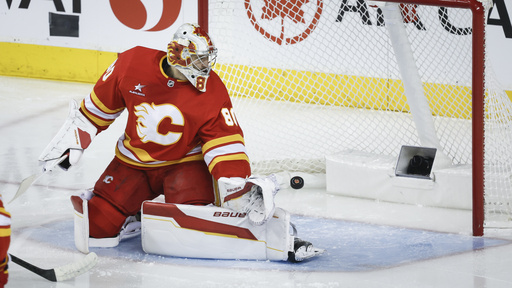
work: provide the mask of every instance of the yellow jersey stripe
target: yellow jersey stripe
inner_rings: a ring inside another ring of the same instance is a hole
[[[225,143],[234,142],[240,142],[244,144],[244,140],[242,136],[239,134],[234,134],[236,135],[232,135],[219,138],[209,141],[202,146],[202,148],[203,154],[206,150],[207,151],[213,147],[221,145]]]
[[[100,126],[107,126],[111,125],[114,121],[115,120],[106,121],[97,117],[94,115],[88,112],[85,106],[83,100],[81,104],[82,110],[87,117],[89,119],[97,125]]]
[[[158,167],[167,166],[186,162],[197,161],[202,161],[203,159],[202,155],[200,154],[185,157],[181,159],[177,160],[165,161],[161,161],[161,163],[155,164],[148,164],[135,161],[124,155],[116,148],[115,155],[122,161],[128,164],[139,167],[147,167],[145,168]]]
[[[249,160],[248,156],[244,153],[238,153],[240,154],[235,154],[229,155],[219,156],[213,159],[210,163],[208,167],[210,173],[212,172],[216,164],[220,162],[226,161],[243,160],[249,162]]]
[[[8,213],[4,207],[0,207],[0,214],[2,214],[6,216],[11,217],[11,214],[9,212]]]
[[[11,228],[0,228],[0,237],[9,237],[11,234]]]
[[[91,101],[102,111],[108,114],[114,114],[124,110],[124,107],[120,108],[114,110],[110,109],[103,104],[97,96],[93,90],[90,94]]]
[[[144,162],[153,162],[160,161],[150,156],[148,152],[142,149],[133,147],[130,143],[131,139],[125,132],[125,138],[122,142],[123,146],[131,152],[135,154],[137,158]]]

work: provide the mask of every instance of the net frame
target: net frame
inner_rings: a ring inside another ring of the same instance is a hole
[[[435,6],[464,9],[470,10],[473,14],[472,23],[472,114],[472,204],[472,227],[474,236],[483,236],[484,232],[485,209],[484,208],[485,199],[484,194],[485,189],[484,178],[485,149],[484,145],[485,135],[484,131],[485,127],[485,54],[485,43],[486,9],[490,4],[477,0],[390,0],[386,1],[376,0],[372,2],[387,2]],[[198,0],[198,24],[208,32],[209,21],[208,14],[209,5],[208,0]]]

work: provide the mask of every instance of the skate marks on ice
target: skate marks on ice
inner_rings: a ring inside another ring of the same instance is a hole
[[[324,254],[300,263],[242,260],[220,260],[180,258],[146,254],[142,251],[140,236],[121,242],[117,248],[90,248],[99,258],[106,257],[129,261],[139,261],[143,263],[151,263],[206,267],[269,270],[322,272],[358,272],[389,268],[425,260],[437,258],[502,245],[511,244],[512,241],[468,236],[462,235],[367,224],[353,222],[292,215],[292,222],[297,226],[298,236],[311,242],[317,247],[327,249]],[[75,250],[73,239],[73,220],[60,220],[36,227],[27,227],[22,230],[31,230],[29,234],[32,240],[68,250]]]

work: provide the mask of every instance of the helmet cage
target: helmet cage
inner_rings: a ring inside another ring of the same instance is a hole
[[[215,65],[217,56],[217,49],[213,48],[212,50],[206,51],[198,51],[191,49],[183,49],[182,55],[185,60],[185,65],[177,68],[193,70],[195,74],[202,76],[208,76],[213,66]]]

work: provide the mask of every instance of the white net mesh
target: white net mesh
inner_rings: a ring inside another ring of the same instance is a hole
[[[371,7],[364,0],[322,1],[296,1],[230,0],[232,1],[209,1],[209,31],[219,50],[216,72],[223,78],[232,96],[239,122],[244,130],[248,152],[254,172],[264,174],[280,171],[325,172],[324,156],[350,150],[397,156],[402,145],[421,146],[422,129],[411,113],[410,101],[405,96],[403,79],[397,59],[402,59],[405,55],[396,55],[386,26],[381,8]],[[453,165],[472,165],[472,36],[472,14],[470,10],[429,6],[400,5],[408,41],[413,57],[409,66],[421,78],[420,93],[424,94],[439,145],[438,151],[447,155]],[[510,218],[511,209],[510,205],[512,170],[511,100],[487,74],[485,141],[486,204],[488,213],[500,212],[504,219]]]
[[[512,195],[512,152],[510,148],[512,143],[512,103],[506,93],[502,90],[498,89],[499,85],[495,80],[492,69],[486,69],[486,85],[487,89],[485,105],[485,165],[484,169],[485,191],[485,226],[497,228],[512,227],[512,205],[511,201]]]

